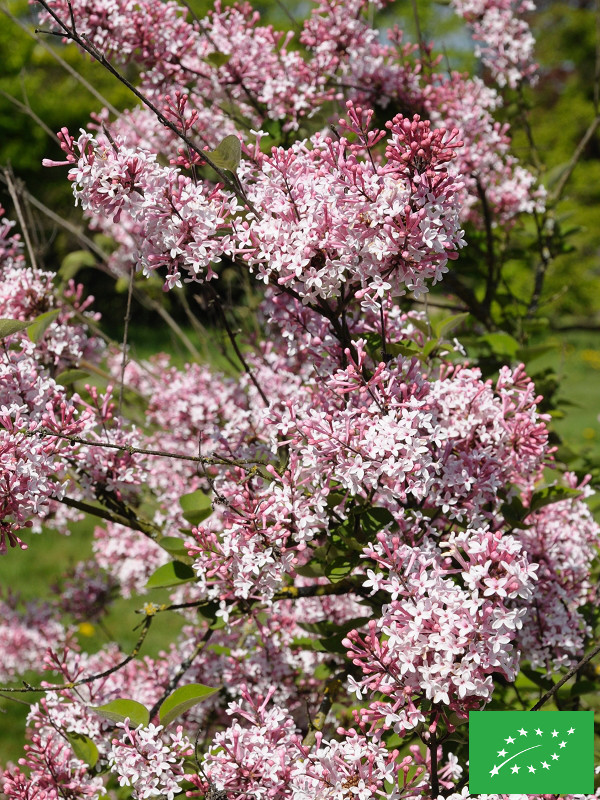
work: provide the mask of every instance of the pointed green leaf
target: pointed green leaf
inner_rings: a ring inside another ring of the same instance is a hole
[[[68,731],[66,736],[73,751],[78,758],[92,768],[96,765],[99,755],[99,751],[92,739],[88,736],[84,734]]]
[[[24,321],[9,319],[0,319],[0,339],[4,338],[27,328],[32,323],[29,321]]]
[[[452,331],[464,322],[469,316],[469,312],[463,312],[438,321],[433,327],[434,333],[438,339],[442,339],[449,335]]]
[[[217,68],[223,66],[229,62],[233,54],[226,54],[219,51],[215,51],[211,53],[204,57],[204,61],[208,62],[213,66]]]
[[[370,538],[388,525],[395,524],[395,519],[393,515],[388,509],[381,507],[370,507],[360,514],[360,522],[362,531]]]
[[[216,149],[207,153],[211,160],[217,167],[235,172],[240,163],[241,155],[241,145],[240,141],[236,135],[231,134],[225,137],[219,144]]]
[[[96,263],[96,259],[92,253],[86,250],[77,250],[69,253],[62,261],[58,274],[65,282],[73,278],[82,267],[93,267]]]
[[[432,332],[431,325],[427,319],[423,319],[417,318],[410,316],[407,322],[416,328],[420,331],[427,337],[431,336]]]
[[[296,566],[295,571],[300,575],[304,577],[321,577],[324,575],[323,568],[322,564],[318,561],[312,559],[305,564],[301,566]]]
[[[508,356],[510,359],[515,357],[520,348],[519,342],[510,335],[502,332],[495,332],[480,336],[478,340],[488,344],[492,350],[494,354],[501,356]]]
[[[196,580],[197,576],[191,566],[179,561],[172,561],[160,567],[151,575],[146,584],[146,588],[160,588],[173,586],[189,582]]]
[[[88,371],[80,369],[70,369],[72,370],[67,370],[59,374],[56,379],[57,382],[64,386],[69,385],[79,380],[87,379],[91,376]]]
[[[335,559],[325,567],[325,573],[330,582],[337,583],[350,574],[356,565],[356,560],[344,556]]]
[[[568,487],[551,486],[535,491],[532,497],[530,507],[530,512],[536,511],[545,506],[553,503],[575,498],[582,495],[581,490]]]
[[[396,357],[399,355],[405,357],[410,357],[415,356],[420,352],[417,348],[411,344],[404,345],[397,343],[386,343],[386,349],[389,355]]]
[[[422,351],[422,357],[427,358],[435,349],[439,343],[439,339],[431,339],[424,344]]]
[[[211,687],[201,684],[194,683],[176,689],[161,705],[159,711],[159,718],[162,725],[166,726],[177,717],[195,705],[205,700],[209,697],[220,691],[221,687]]]
[[[136,727],[140,725],[147,726],[150,718],[148,709],[142,704],[132,699],[122,698],[98,707],[91,707],[91,710],[95,711],[101,716],[113,722],[122,722],[128,717],[132,727]]]
[[[31,341],[35,343],[39,342],[49,325],[53,322],[60,312],[60,309],[53,309],[38,316],[28,327],[28,334]]]
[[[212,503],[210,497],[200,490],[184,495],[180,499],[180,505],[184,512],[183,517],[193,526],[197,525],[212,514]]]
[[[175,557],[180,556],[188,557],[188,548],[183,540],[177,537],[163,537],[160,541],[160,546],[170,554]]]

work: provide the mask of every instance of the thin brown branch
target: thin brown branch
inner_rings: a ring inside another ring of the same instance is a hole
[[[236,355],[240,362],[244,370],[249,377],[259,394],[265,406],[269,407],[269,401],[238,346],[236,338],[227,318],[225,311],[222,306],[220,299],[217,293],[211,285],[207,284],[216,307],[222,319],[228,336]]]
[[[91,676],[62,684],[58,684],[41,686],[34,686],[24,681],[24,687],[0,687],[0,692],[7,693],[45,693],[49,691],[62,691],[75,688],[105,678],[118,671],[125,666],[131,661],[136,658],[140,651],[149,629],[152,621],[152,616],[147,616],[141,624],[142,630],[139,638],[130,654],[118,664],[100,673],[95,674]]]
[[[29,235],[29,231],[24,219],[19,198],[19,190],[15,184],[14,176],[10,167],[3,168],[3,171],[5,180],[19,223],[30,261],[31,266],[37,270],[37,261]]]
[[[91,84],[84,78],[50,46],[34,34],[25,24],[3,7],[0,9],[12,22],[18,26],[29,36],[33,39],[53,57],[61,66],[114,115],[118,116],[120,112]]]
[[[203,649],[206,644],[210,639],[214,631],[212,628],[208,628],[194,648],[191,654],[181,663],[179,668],[169,682],[160,698],[156,702],[150,711],[150,721],[154,718],[163,702],[167,699],[177,686],[186,672],[191,666],[193,662]]]
[[[233,180],[228,177],[222,169],[215,164],[207,153],[196,146],[189,137],[164,115],[156,105],[127,79],[91,42],[88,38],[79,34],[76,29],[67,25],[56,13],[46,0],[36,0],[59,26],[62,31],[46,31],[36,30],[36,32],[57,35],[71,40],[98,62],[111,74],[118,80],[147,107],[149,108],[163,126],[167,128],[186,144],[189,148],[211,166],[223,182],[238,198],[245,205],[257,216],[259,216],[257,210],[238,188]]]
[[[130,271],[128,286],[126,312],[124,320],[124,328],[122,346],[122,353],[120,375],[119,395],[118,406],[118,416],[122,419],[122,408],[124,388],[125,378],[125,371],[128,360],[127,353],[129,325],[131,318],[131,305],[134,281],[134,269],[132,264]]]
[[[60,433],[46,429],[40,429],[33,433],[24,435],[36,436],[40,435],[54,437],[66,440],[76,444],[80,444],[92,447],[99,447],[124,451],[131,455],[137,454],[168,458],[212,465],[224,465],[237,467],[252,466],[263,466],[259,463],[246,460],[236,460],[221,456],[202,457],[150,449],[138,448],[128,444],[120,444],[103,441],[92,441],[79,437]]]
[[[138,531],[147,536],[159,545],[163,536],[162,532],[152,523],[146,520],[143,520],[133,513],[125,515],[111,510],[101,506],[97,506],[89,503],[64,496],[59,502],[70,507],[91,515]],[[186,560],[183,556],[179,560]]]
[[[600,651],[600,643],[599,643],[573,667],[564,675],[562,679],[552,686],[530,710],[533,711],[539,711],[545,703],[572,677],[586,664],[594,658]]]
[[[553,205],[560,200],[568,182],[586,147],[600,125],[600,114],[597,112],[594,118],[578,144],[567,166],[563,172],[550,198]]]
[[[331,677],[327,680],[325,687],[323,697],[316,715],[310,722],[309,730],[303,740],[304,747],[312,747],[316,741],[316,734],[323,730],[327,716],[333,704],[336,694],[342,686],[342,678],[345,677],[345,672]]]
[[[36,124],[51,138],[57,143],[59,143],[59,139],[53,131],[49,127],[33,110],[30,105],[22,102],[12,95],[0,89],[0,94],[17,108],[22,113],[32,118]]]

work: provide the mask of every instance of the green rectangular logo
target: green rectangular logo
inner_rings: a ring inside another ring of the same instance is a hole
[[[594,794],[594,711],[476,711],[469,713],[469,790],[471,794]]]

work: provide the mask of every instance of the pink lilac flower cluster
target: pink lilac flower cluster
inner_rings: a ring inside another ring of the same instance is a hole
[[[297,128],[301,117],[317,114],[327,102],[350,100],[366,106],[402,107],[418,113],[449,129],[456,126],[464,146],[454,171],[463,184],[462,214],[482,225],[482,193],[486,192],[484,208],[503,222],[544,205],[543,189],[535,189],[533,177],[509,153],[508,127],[495,122],[491,113],[503,102],[496,91],[465,75],[430,74],[436,59],[417,54],[419,47],[401,44],[401,31],[388,31],[389,44],[382,43],[377,32],[364,18],[367,1],[319,3],[302,27],[300,42],[306,49],[305,56],[289,48],[292,37],[275,33],[271,26],[259,25],[259,16],[246,4],[216,9],[203,20],[187,20],[174,3],[140,3],[133,12],[127,4],[72,4],[76,26],[101,50],[117,60],[135,58],[143,70],[140,87],[180,131],[214,147],[223,136],[246,128],[246,139],[268,121],[281,120],[284,130]],[[78,194],[94,225],[106,231],[123,245],[129,262],[135,260],[130,235],[136,237],[138,249],[148,231],[145,223],[138,225],[142,205],[158,238],[162,224],[152,225],[153,215],[170,222],[158,262],[165,265],[171,283],[179,281],[169,250],[192,249],[197,271],[205,256],[199,235],[219,225],[217,208],[206,209],[206,192],[186,186],[182,197],[174,184],[171,198],[158,197],[151,191],[154,180],[162,174],[163,180],[182,180],[162,173],[154,162],[155,154],[162,151],[175,163],[189,166],[198,157],[161,126],[156,126],[150,110],[128,113],[112,123],[104,119],[102,125],[112,131],[111,141],[98,128],[99,155],[108,160],[92,190]],[[490,1],[480,4],[455,4],[459,14],[470,20],[500,16],[505,22],[494,27],[514,44],[522,41],[520,58],[513,65],[509,83],[532,72],[531,54],[525,44],[527,27],[519,15],[530,7]],[[78,156],[81,174],[91,175],[90,149]],[[66,2],[56,2],[52,9],[64,19],[70,19]],[[106,195],[102,204],[91,202],[98,192]],[[138,213],[130,220],[126,212],[130,203]],[[159,47],[167,32],[171,35],[169,46]],[[519,37],[510,32],[515,25],[525,32]],[[114,225],[114,213],[124,224]],[[310,196],[312,180],[303,195]],[[501,65],[497,52],[492,63]],[[232,103],[239,111],[232,116]],[[197,232],[188,228],[197,223]]]
[[[20,760],[20,764],[28,771],[23,771],[18,767],[8,768],[0,777],[3,794],[9,800],[59,800],[66,797],[81,798],[81,800],[98,800],[105,795],[102,778],[98,776],[91,776],[86,763],[74,757],[70,744],[66,740],[52,739],[45,742],[36,734],[31,736],[31,744],[25,745],[25,757]]]
[[[121,738],[114,739],[108,758],[109,767],[117,775],[120,786],[132,786],[133,797],[139,800],[160,796],[172,800],[180,791],[180,783],[184,777],[183,758],[193,753],[193,747],[179,726],[174,733],[163,734],[162,726],[148,725],[131,728],[128,720],[117,724],[123,731]]]
[[[5,552],[8,545],[26,547],[17,531],[34,526],[34,520],[53,517],[58,525],[67,518],[64,513],[56,513],[56,501],[62,501],[68,486],[76,498],[95,497],[100,488],[123,498],[139,480],[135,457],[124,451],[105,451],[70,442],[68,437],[102,439],[110,427],[125,445],[135,441],[135,431],[119,432],[120,421],[115,419],[110,386],[102,396],[95,387],[89,387],[89,400],[84,399],[60,383],[61,374],[65,369],[78,367],[87,359],[97,363],[102,350],[97,338],[90,337],[86,327],[77,321],[76,314],[95,318],[89,309],[90,298],[83,299],[82,287],[70,282],[61,300],[55,297],[51,287],[52,274],[25,266],[20,260],[7,255],[0,280],[0,318],[22,322],[31,322],[51,310],[56,314],[34,342],[25,329],[4,337],[0,361],[0,462],[2,466],[0,481],[0,551]],[[75,485],[66,478],[74,457],[77,459],[79,474]]]
[[[535,72],[535,66],[532,62],[534,45],[534,39],[526,20],[521,16],[535,11],[535,3],[529,0],[451,0],[455,9],[471,26],[474,40],[478,43],[475,51],[477,56],[482,58],[482,62],[491,72],[496,82],[501,86],[507,85],[514,89],[525,79],[532,77]]]
[[[598,528],[590,510],[582,498],[591,496],[589,476],[580,483],[574,473],[565,473],[564,478],[565,486],[582,491],[580,496],[546,506],[526,517],[527,527],[518,534],[531,559],[539,564],[537,586],[534,597],[529,600],[518,642],[524,656],[534,668],[542,668],[548,676],[564,666],[572,666],[583,654],[586,641],[593,632],[580,611],[587,604],[597,605],[598,599],[596,583],[591,579],[592,564],[596,558],[598,543]]]

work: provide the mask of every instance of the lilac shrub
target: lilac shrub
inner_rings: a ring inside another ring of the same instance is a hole
[[[222,315],[241,369],[234,377],[201,362],[178,368],[164,353],[142,360],[101,340],[92,298],[72,279],[61,291],[53,275],[27,263],[18,236],[3,217],[0,229],[0,461],[0,549],[35,547],[34,534],[52,527],[64,533],[84,514],[98,516],[91,555],[64,576],[54,599],[23,609],[13,595],[3,598],[4,683],[28,669],[41,673],[28,717],[25,750],[18,764],[5,764],[0,786],[6,799],[203,797],[207,800],[356,800],[468,797],[464,727],[470,710],[483,709],[526,670],[543,684],[555,672],[576,666],[594,634],[595,570],[600,529],[589,511],[590,480],[560,471],[543,400],[522,363],[504,364],[492,379],[451,333],[468,314],[439,319],[413,307],[460,269],[468,231],[514,230],[524,214],[543,213],[547,194],[510,152],[510,126],[493,118],[503,101],[502,87],[516,88],[535,77],[532,34],[523,15],[533,4],[493,0],[451,3],[471,28],[487,79],[442,71],[432,46],[406,44],[398,27],[383,35],[368,22],[365,0],[325,0],[315,5],[297,37],[264,24],[248,4],[215,7],[202,21],[174,2],[40,2],[42,22],[118,73],[124,64],[135,65],[142,104],[114,119],[104,110],[81,132],[59,131],[64,160],[45,159],[46,166],[67,167],[73,193],[91,229],[113,239],[107,265],[115,276],[140,283],[159,275],[165,292],[190,289]],[[132,653],[114,643],[88,654],[75,637],[78,622],[99,619],[115,596],[143,595],[140,641]],[[257,280],[259,333],[239,349],[219,290],[226,271]],[[158,657],[139,657],[139,648],[155,617],[178,613],[182,623]],[[152,587],[168,588],[169,602],[155,603]],[[106,376],[101,387],[80,375],[82,369]],[[473,304],[477,325],[489,321]]]

